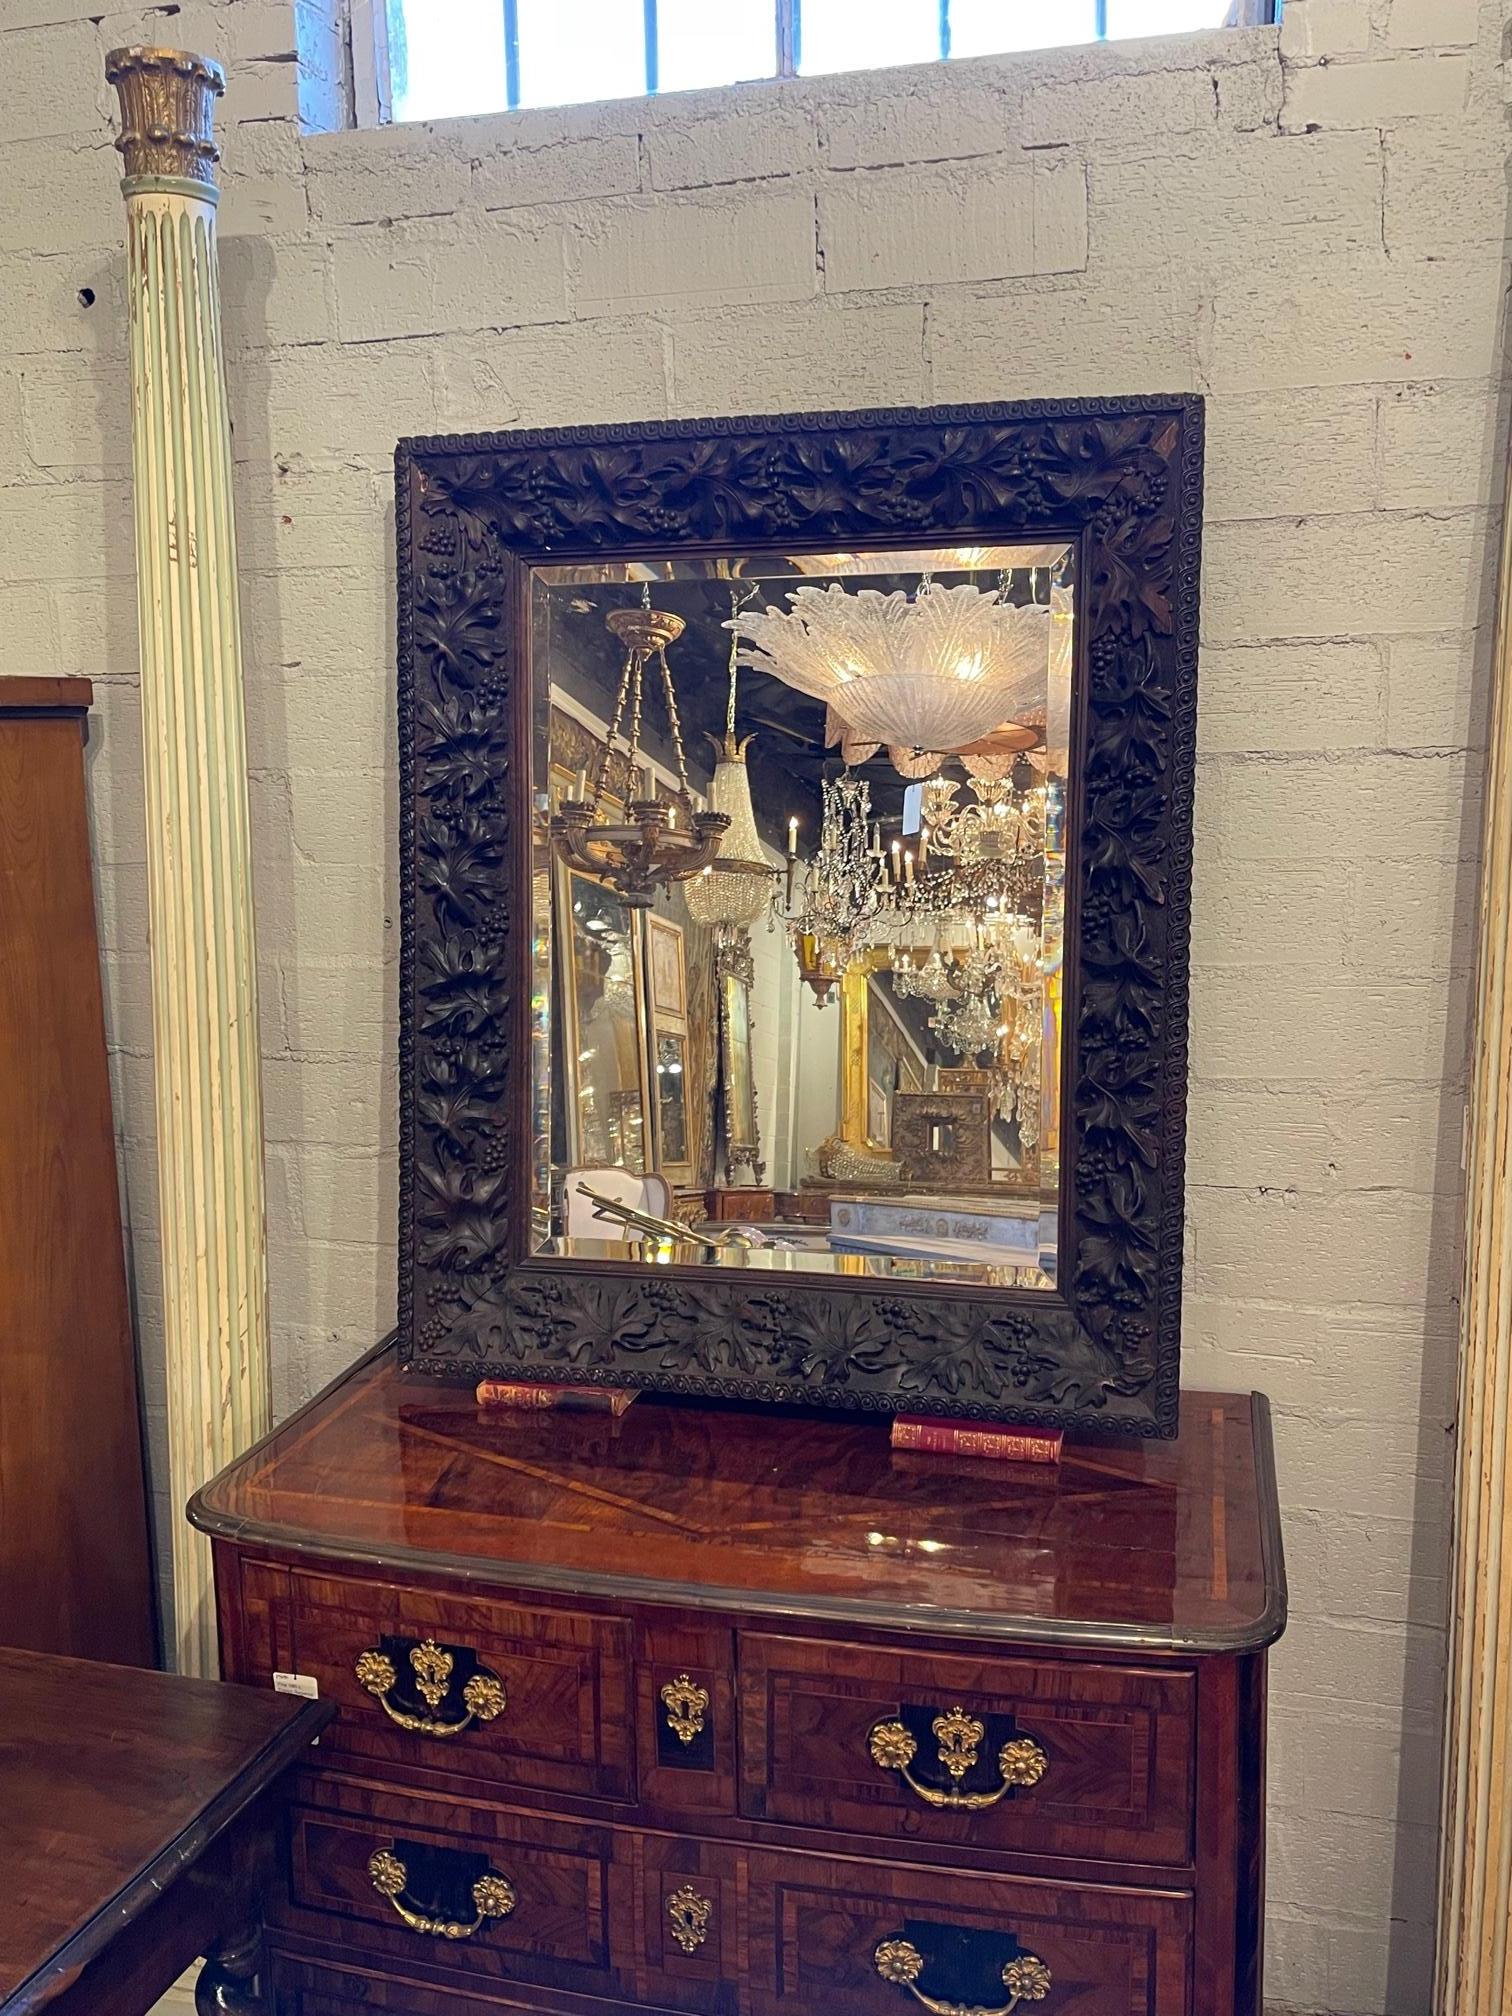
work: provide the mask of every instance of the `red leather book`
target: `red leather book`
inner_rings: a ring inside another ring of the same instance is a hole
[[[477,1386],[474,1398],[480,1407],[525,1411],[568,1410],[606,1412],[617,1418],[626,1412],[637,1396],[636,1391],[586,1385],[524,1382],[484,1379]]]
[[[900,1415],[893,1420],[891,1435],[892,1446],[899,1449],[985,1458],[1000,1461],[1054,1464],[1061,1460],[1062,1431],[1024,1427],[985,1428],[952,1419]]]

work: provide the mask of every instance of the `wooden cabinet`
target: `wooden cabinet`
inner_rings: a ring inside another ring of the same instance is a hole
[[[0,1310],[0,1644],[137,1665],[154,1664],[156,1644],[135,1353],[128,1306],[82,759],[90,683],[84,679],[0,678]]]
[[[641,1401],[622,1418],[484,1413],[465,1392],[407,1379],[379,1352],[200,1495],[192,1516],[214,1539],[227,1677],[268,1684],[274,1671],[302,1672],[340,1711],[294,1794],[289,1885],[272,1931],[278,2016],[488,2016],[654,2010],[712,2016],[903,2016],[923,1998],[966,2011],[1043,2008],[1046,2016],[1260,2016],[1265,1648],[1283,1626],[1285,1603],[1264,1401],[1248,1396],[1187,1395],[1177,1443],[1071,1446],[1055,1474],[892,1452],[884,1426]]]

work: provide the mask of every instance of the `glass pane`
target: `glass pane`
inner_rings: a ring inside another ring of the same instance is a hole
[[[941,53],[939,0],[859,0],[802,0],[798,67],[803,74],[872,69],[888,65],[937,60]]]
[[[408,0],[392,10],[389,43],[395,120],[404,121],[456,116],[498,110],[507,103],[502,0]]]
[[[532,771],[537,873],[554,894],[537,896],[537,1070],[550,1078],[536,1089],[535,1250],[582,1258],[680,1258],[699,1265],[1049,1287],[1057,1274],[1062,1078],[1062,942],[1075,622],[1075,552],[1059,542],[837,552],[753,550],[717,560],[671,549],[640,559],[537,565],[531,576]],[[586,1165],[616,1198],[587,1209],[576,1186]],[[760,1238],[729,1231],[763,1190]],[[666,1220],[669,1192],[685,1237],[636,1223],[635,1212]]]
[[[591,102],[600,99],[642,95],[645,91],[644,0],[518,0],[518,40],[521,105],[536,106]]]
[[[1108,33],[1110,37],[1129,38],[1218,28],[1224,25],[1230,10],[1230,0],[1108,0]]]
[[[776,74],[776,11],[774,0],[688,0],[657,0],[659,69],[658,88],[663,92],[718,86]]]
[[[1096,0],[950,0],[950,50],[953,58],[1068,45],[1096,38]]]

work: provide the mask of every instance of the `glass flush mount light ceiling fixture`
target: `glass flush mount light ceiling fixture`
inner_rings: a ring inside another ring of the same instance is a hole
[[[651,609],[648,584],[639,608],[612,610],[605,618],[606,626],[626,649],[611,722],[590,783],[585,773],[549,824],[553,848],[566,863],[608,880],[628,908],[647,908],[660,888],[696,875],[711,862],[731,819],[724,811],[695,810],[689,788],[680,716],[666,650],[684,633],[684,620],[675,614]],[[657,797],[640,751],[645,666],[654,657],[659,665],[678,774],[678,794],[673,804]],[[644,796],[628,798],[622,819],[603,803],[605,780],[617,741],[624,745],[631,791],[644,779]]]
[[[971,586],[942,587],[926,579],[915,592],[801,587],[788,594],[789,609],[737,614],[729,623],[743,641],[739,663],[762,670],[828,705],[854,744],[887,745],[895,761],[908,765],[921,752],[957,752],[1032,711],[1042,695],[1046,666],[1048,607],[1012,605],[1000,593]],[[848,760],[859,760],[860,750],[847,747]]]

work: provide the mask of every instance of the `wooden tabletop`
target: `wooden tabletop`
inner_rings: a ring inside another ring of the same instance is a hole
[[[619,1421],[591,1413],[479,1410],[470,1390],[406,1376],[387,1348],[367,1359],[199,1494],[189,1514],[202,1531],[280,1553],[366,1561],[475,1583],[812,1618],[923,1632],[1212,1652],[1256,1649],[1280,1635],[1286,1602],[1266,1403],[1260,1395],[1184,1393],[1179,1440],[1068,1440],[1058,1468],[895,1452],[885,1421],[640,1398]]]
[[[263,1691],[29,1652],[0,1649],[0,2012],[14,2016],[44,2006],[56,1985],[99,1954],[167,1889],[307,1747],[332,1715],[330,1704],[295,1700]]]

